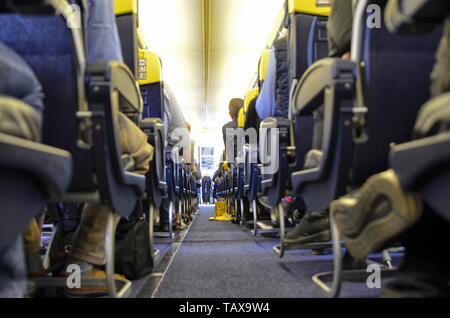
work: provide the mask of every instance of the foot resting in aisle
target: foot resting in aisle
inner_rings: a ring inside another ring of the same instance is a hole
[[[329,216],[327,212],[316,212],[308,211],[297,226],[293,231],[286,234],[285,238],[284,243],[291,244],[301,244],[323,242],[327,242],[331,240],[331,236]]]

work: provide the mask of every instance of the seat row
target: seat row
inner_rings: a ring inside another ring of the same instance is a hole
[[[84,1],[29,1],[11,0],[0,14],[0,40],[24,58],[36,74],[45,95],[45,106],[42,142],[34,142],[0,133],[0,179],[2,219],[0,233],[0,251],[26,228],[30,221],[47,203],[90,203],[103,205],[125,218],[131,215],[138,201],[148,201],[150,208],[146,213],[149,221],[151,257],[156,258],[153,242],[153,220],[164,198],[170,201],[169,230],[172,238],[172,207],[178,205],[177,212],[186,217],[195,212],[197,195],[196,182],[189,165],[180,160],[175,160],[172,155],[183,150],[166,151],[164,125],[164,104],[161,60],[154,54],[148,52],[138,31],[139,27],[137,1],[115,1],[116,20],[121,40],[124,62],[112,61],[99,61],[88,65],[86,50],[87,43],[84,16]],[[154,156],[146,176],[128,171],[124,163],[119,136],[119,112],[124,114],[147,135],[148,143],[154,147]],[[106,286],[111,297],[124,297],[130,293],[130,281],[114,279],[114,215],[110,212],[105,240],[107,280],[82,280],[83,286]],[[34,280],[38,286],[65,285],[65,279],[44,278]],[[74,20],[74,4],[81,10],[81,23],[74,27],[69,27]]]
[[[304,249],[321,250],[333,247],[334,271],[316,274],[312,280],[330,296],[338,297],[343,280],[367,277],[366,269],[347,271],[343,269],[340,231],[344,230],[336,222],[336,212],[329,206],[341,206],[376,175],[385,171],[393,171],[405,191],[413,191],[440,216],[449,221],[445,189],[449,185],[450,141],[447,130],[433,135],[431,127],[446,121],[442,108],[450,103],[448,92],[430,100],[430,78],[442,33],[439,27],[448,12],[448,3],[435,3],[441,10],[434,10],[428,1],[409,1],[411,6],[404,7],[397,1],[358,0],[354,9],[352,38],[350,59],[328,57],[327,20],[331,13],[331,4],[320,5],[315,1],[287,1],[285,6],[288,21],[289,117],[270,117],[262,120],[259,127],[259,142],[246,144],[221,185],[221,195],[236,203],[235,213],[240,216],[242,224],[253,221],[253,235],[271,232],[280,234],[280,245],[273,247],[276,254],[281,258],[287,250]],[[282,201],[286,196],[297,201],[297,207],[302,206],[305,211],[330,211],[330,223],[331,241],[297,244],[286,244],[286,212]],[[258,80],[248,95],[256,101],[264,82],[268,56],[267,52],[261,56],[258,72]],[[278,215],[279,226],[269,227],[258,219],[262,208],[260,201]],[[396,274],[388,251],[399,251],[384,245],[382,256],[385,264],[379,264],[385,276]],[[423,126],[424,112],[433,118],[419,136],[413,139],[413,132]],[[304,164],[312,150],[319,155],[314,165]],[[253,220],[246,220],[243,200],[253,211]],[[359,259],[367,256],[350,250],[351,255]],[[322,120],[318,131],[317,114],[322,114]],[[344,236],[343,244],[350,243],[351,238]],[[373,252],[382,251],[378,246]],[[389,198],[391,206],[395,199]],[[243,109],[244,117],[248,108]]]

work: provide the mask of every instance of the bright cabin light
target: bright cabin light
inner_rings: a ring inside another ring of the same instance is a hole
[[[198,146],[216,146],[217,156],[223,150],[222,127],[229,120],[228,107],[229,99],[237,97],[244,98],[251,80],[257,69],[259,58],[263,49],[285,0],[211,0],[210,78],[207,102],[205,98],[205,88],[203,58],[202,0],[141,0],[139,4],[140,8],[140,24],[150,50],[161,56],[163,67],[163,77],[172,87],[183,110],[186,120],[190,122]]]

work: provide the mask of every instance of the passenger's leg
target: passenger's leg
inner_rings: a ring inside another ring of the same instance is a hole
[[[432,81],[431,93],[433,98],[443,93],[450,91],[450,19],[447,19],[443,38],[442,39],[438,51],[436,55],[436,61],[431,77]]]
[[[382,294],[383,297],[450,297],[450,289],[449,285],[450,277],[450,263],[445,251],[448,249],[448,236],[450,225],[429,207],[425,204],[423,214],[418,223],[406,232],[401,240],[405,248],[405,257],[401,267],[399,277],[393,282],[384,288]],[[440,45],[436,55],[436,62],[431,77],[432,81],[431,92],[432,98],[450,91],[450,19],[447,19]]]
[[[26,271],[23,247],[22,235],[18,235],[16,240],[4,250],[0,252],[0,298],[20,298],[24,296],[26,285]]]
[[[0,78],[3,78],[0,82],[0,95],[10,96],[22,101],[30,110],[34,109],[38,118],[37,122],[40,128],[41,123],[42,113],[44,108],[43,101],[44,96],[39,82],[32,70],[22,58],[13,51],[1,43],[0,44]]]
[[[33,218],[29,226],[26,230],[23,235],[26,260],[27,272],[29,277],[38,277],[45,276],[45,270],[44,270],[40,253],[41,233],[37,221]]]
[[[169,216],[170,200],[166,199],[163,199],[160,210],[160,231],[163,232],[168,232],[169,230],[168,226],[169,222]]]
[[[6,96],[0,96],[0,132],[6,134],[20,138],[35,141],[39,141],[41,137],[41,130],[40,119],[37,112],[33,110],[30,106],[18,99]]]
[[[70,255],[69,264],[74,262],[81,261],[85,263],[96,265],[105,265],[105,245],[106,225],[108,214],[113,212],[108,207],[94,204],[86,204],[83,210],[79,226],[74,235],[72,249]],[[120,113],[119,120],[120,140],[122,152],[131,156],[135,162],[135,168],[134,172],[142,175],[146,174],[149,169],[149,162],[153,159],[154,150],[152,146],[147,143],[147,136],[132,122],[124,115]],[[81,264],[82,274],[86,275],[91,271],[92,267],[85,264]],[[117,225],[120,220],[119,216],[115,213],[115,224]]]
[[[35,141],[39,141],[41,136],[40,129],[40,121],[39,114],[28,105],[21,101],[15,98],[4,96],[0,96],[0,132],[6,134],[25,139]],[[20,237],[7,249],[0,252],[0,297],[23,297],[25,290],[25,279],[27,270],[25,264],[22,236],[18,234]],[[28,272],[43,275],[43,268],[40,257],[40,233],[35,219],[32,219],[32,228],[30,227],[31,232],[26,231],[24,237],[26,241],[26,251],[30,258],[27,258]],[[5,90],[11,93],[13,89],[20,90],[20,86],[9,89],[4,86],[6,81],[2,81],[0,93],[5,93]],[[30,265],[35,263],[35,267]]]
[[[439,298],[441,297],[450,298],[450,260],[447,255],[448,243],[449,224],[427,206],[425,206],[423,215],[419,222],[409,230],[400,238],[405,248],[405,256],[396,280],[386,285],[382,292],[382,297],[391,298],[406,298],[426,297]]]
[[[107,0],[88,0],[87,3],[88,6],[86,11],[88,47],[88,61],[90,62],[100,60],[108,61],[109,60],[115,60],[123,62],[123,58],[121,44],[119,34],[117,28],[113,1]]]

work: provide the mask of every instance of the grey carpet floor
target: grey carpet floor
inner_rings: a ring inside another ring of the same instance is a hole
[[[311,298],[324,297],[323,292],[316,287],[311,278],[314,273],[331,270],[332,266],[332,255],[314,256],[309,250],[295,251],[289,251],[282,260],[271,250],[279,241],[275,238],[253,237],[250,230],[230,222],[211,222],[208,218],[214,215],[214,206],[202,206],[166,272],[155,294],[155,298]],[[377,289],[368,289],[364,283],[351,283],[345,282],[340,297],[377,297],[381,292]]]

